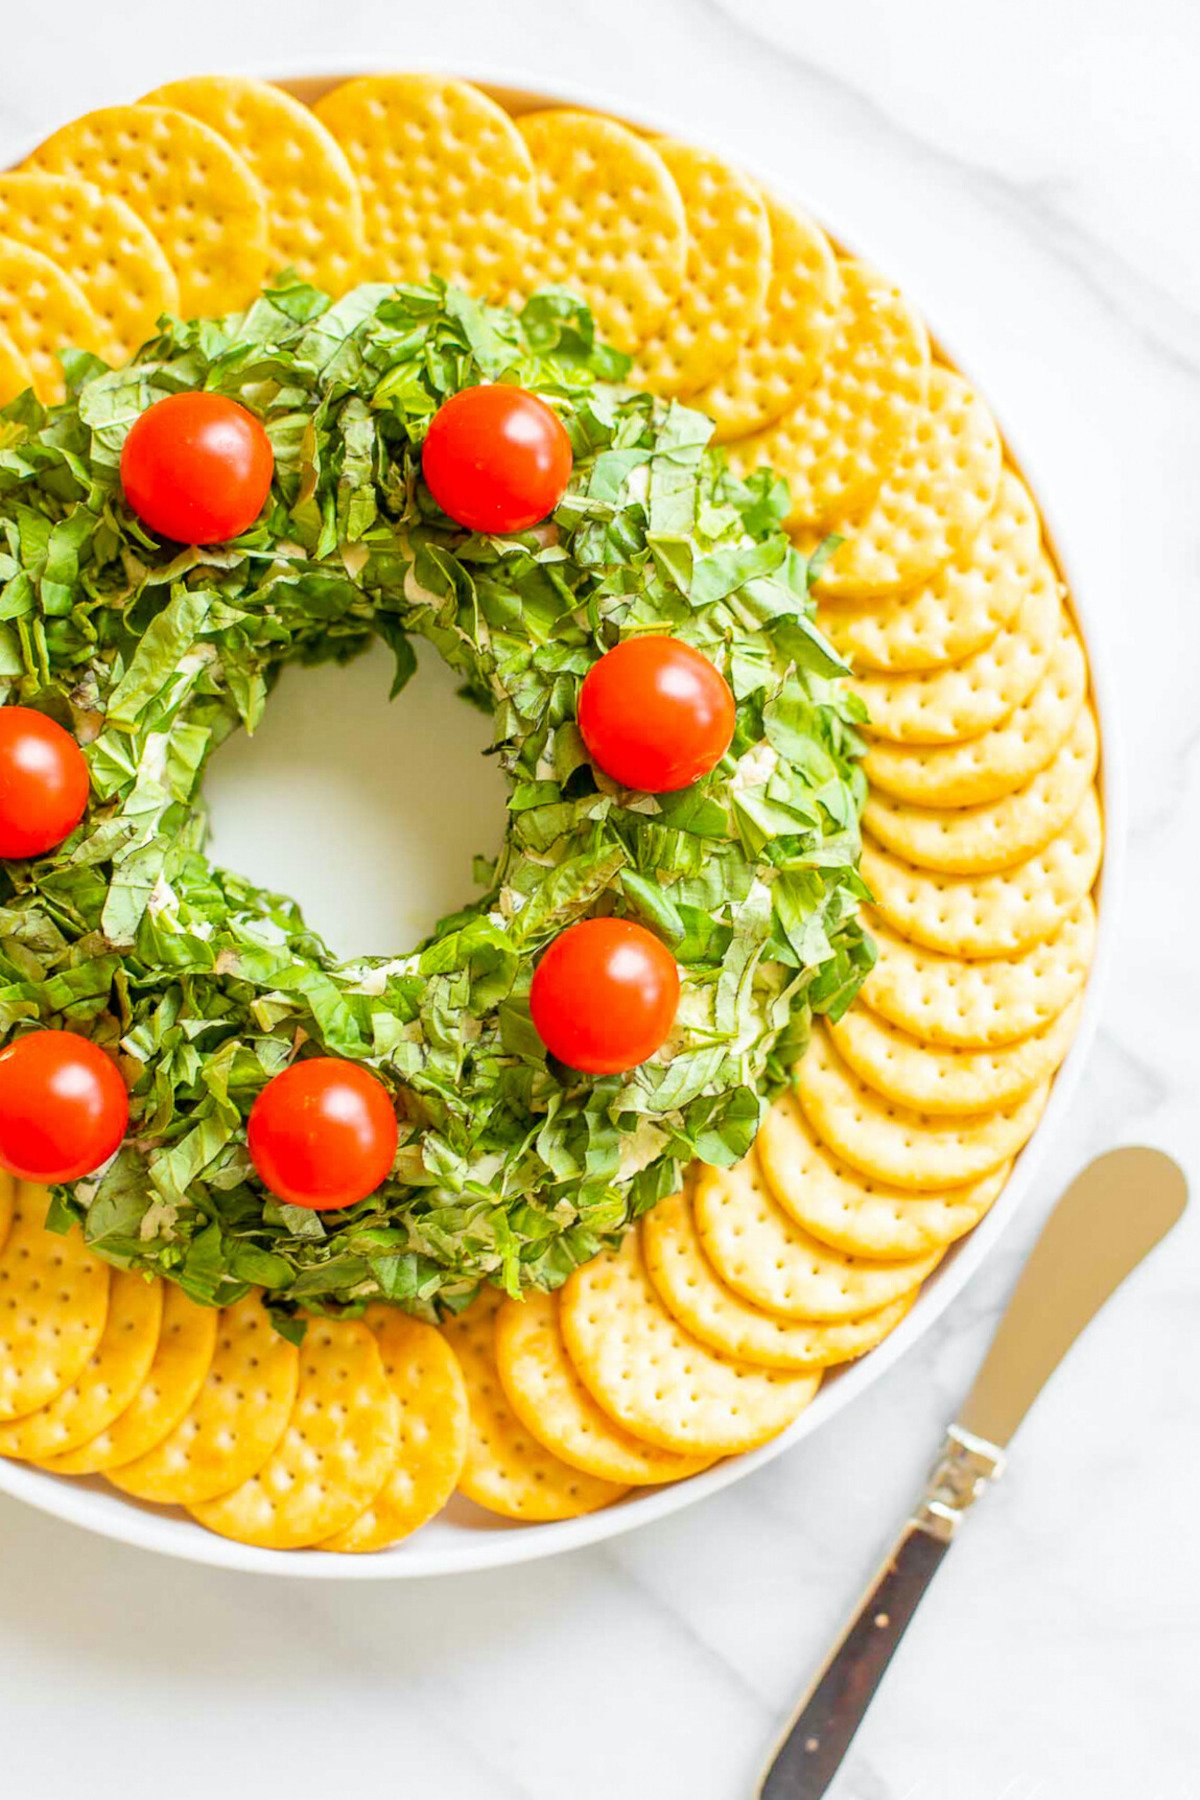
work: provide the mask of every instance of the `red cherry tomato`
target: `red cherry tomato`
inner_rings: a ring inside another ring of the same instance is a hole
[[[158,535],[182,544],[207,545],[228,541],[245,531],[258,517],[269,493],[274,465],[273,449],[264,427],[256,417],[232,399],[216,393],[199,391],[174,394],[154,403],[133,423],[122,451],[120,469],[125,498],[140,520]]]
[[[550,1052],[573,1069],[596,1074],[622,1072],[642,1064],[662,1045],[671,1030],[680,994],[679,968],[667,948],[644,927],[625,919],[601,918],[582,921],[565,929],[548,947],[534,973],[529,999],[535,1029]]]
[[[360,1065],[327,1056],[298,1061],[269,1081],[252,1106],[248,1124],[248,1146],[253,1165],[270,1191],[285,1201],[317,1211],[353,1206],[379,1187],[391,1169],[397,1148],[398,1128],[392,1100],[382,1082]]]
[[[559,417],[540,398],[515,385],[491,384],[464,389],[441,404],[430,425],[422,453],[423,474],[435,501],[455,522],[472,531],[504,535],[524,531],[545,519],[560,502],[571,476],[573,459],[569,437]]]
[[[13,705],[0,708],[0,857],[13,859],[41,856],[68,837],[83,816],[88,797],[89,777],[86,761],[75,739],[52,719],[33,709]]]
[[[709,772],[727,751],[735,726],[735,701],[723,676],[710,660],[689,644],[664,635],[628,638],[601,657],[584,678],[578,705],[578,725],[589,753],[599,767],[624,786],[657,794],[682,789]]]
[[[71,1031],[46,1029],[17,1038],[0,1052],[0,1167],[21,1178],[41,1183],[69,1182],[94,1171],[117,1150],[128,1124],[129,1105],[126,1089],[115,1063],[95,1043]]]

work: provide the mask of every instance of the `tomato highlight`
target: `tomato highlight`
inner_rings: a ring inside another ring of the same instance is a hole
[[[735,727],[735,702],[727,682],[714,664],[695,647],[667,635],[626,638],[592,665],[583,682],[578,705],[578,726],[590,756],[601,770],[623,786],[652,793],[672,792],[691,785],[714,768],[729,747]]]
[[[571,477],[573,458],[569,436],[559,416],[537,396],[514,385],[499,383],[465,388],[442,403],[430,424],[422,452],[422,472],[435,501],[450,518],[470,531],[503,535],[522,532],[545,520],[560,502]]]
[[[152,404],[132,425],[121,453],[120,472],[125,498],[142,523],[159,536],[187,545],[212,545],[236,538],[258,519],[270,490],[275,461],[270,440],[261,422],[243,406],[223,395],[203,390],[170,395]]]
[[[82,819],[90,792],[87,762],[74,737],[45,714],[16,704],[0,708],[0,857],[12,860],[42,856],[66,839]]]
[[[599,917],[568,926],[547,948],[534,971],[530,995],[532,1021],[548,1051],[568,1066],[587,1074],[622,1073],[643,1063],[659,1049],[671,1031],[679,1001],[680,981],[678,966],[668,949],[649,931],[631,920]]]
[[[22,1179],[45,1184],[73,1181],[94,1172],[117,1150],[128,1126],[129,1104],[126,1088],[114,1061],[92,1041],[70,1031],[44,1029],[17,1038],[0,1051],[0,1167]]]
[[[390,1172],[397,1149],[398,1127],[392,1099],[383,1083],[363,1066],[328,1056],[298,1061],[271,1079],[255,1099],[248,1120],[248,1149],[256,1170],[271,1192],[288,1203],[318,1211],[350,1207],[376,1190]]]

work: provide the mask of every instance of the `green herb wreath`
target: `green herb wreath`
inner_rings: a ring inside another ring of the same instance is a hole
[[[813,625],[808,566],[781,530],[786,490],[765,475],[742,485],[709,450],[706,418],[619,385],[628,363],[595,343],[587,310],[557,290],[536,295],[518,317],[434,285],[360,288],[335,304],[300,284],[273,288],[242,316],[172,325],[123,371],[70,354],[68,402],[46,412],[27,394],[0,416],[0,690],[68,726],[87,749],[92,799],[83,823],[54,854],[0,873],[0,1034],[64,1025],[115,1051],[131,1092],[129,1137],[104,1170],[57,1192],[51,1220],[82,1219],[89,1240],[112,1262],[162,1272],[203,1301],[226,1303],[257,1282],[282,1314],[385,1297],[417,1309],[465,1303],[480,1278],[552,1287],[675,1184],[684,1158],[730,1163],[750,1146],[765,1102],[804,1047],[812,1013],[845,1010],[873,956],[859,925],[860,708],[839,681],[845,667]],[[414,672],[413,633],[433,643],[494,721],[494,748],[509,782],[507,838],[497,863],[476,865],[480,894],[414,950],[339,962],[305,925],[296,903],[208,863],[200,782],[209,755],[239,725],[253,731],[284,663],[350,658],[378,637],[395,653],[394,696]],[[664,630],[705,650],[737,697],[737,731],[725,760],[694,788],[655,797],[620,790],[590,764],[574,720],[582,675],[621,636]],[[129,425],[156,398],[201,386],[235,397],[266,422],[277,459],[273,494],[258,524],[231,545],[175,551],[148,536],[121,499],[117,464]],[[548,1060],[527,1011],[531,967],[551,938],[574,918],[609,911],[637,917],[670,944],[683,980],[677,1026],[661,1053],[626,1075],[585,1079]],[[323,1214],[277,1202],[262,1186],[246,1154],[246,1115],[265,1082],[310,1048],[368,1064],[394,1094],[401,1127],[398,1161],[382,1189],[351,1209]],[[465,385],[503,377],[542,394],[567,423],[576,459],[571,488],[548,526],[513,539],[467,535],[440,514],[419,477],[421,439],[440,401]]]

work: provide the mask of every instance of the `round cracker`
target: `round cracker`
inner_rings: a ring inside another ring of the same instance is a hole
[[[154,235],[178,279],[180,310],[187,316],[213,316],[248,304],[263,284],[270,262],[267,209],[263,190],[242,158],[209,126],[173,108],[137,104],[113,106],[89,113],[60,128],[31,154],[24,167],[78,177],[122,198]]]
[[[1044,674],[1062,630],[1062,587],[1054,567],[1044,553],[1039,559],[1035,579],[1014,623],[1002,630],[986,649],[959,663],[920,673],[857,676],[850,685],[868,707],[869,721],[864,728],[868,735],[903,743],[944,744],[980,735],[1001,723],[1026,701]]]
[[[71,274],[99,324],[102,356],[116,365],[125,362],[155,331],[159,315],[179,309],[179,289],[173,270],[153,234],[123,199],[75,176],[28,170],[0,174],[0,234],[42,252]]]
[[[905,939],[944,954],[969,959],[1016,955],[1051,937],[1074,907],[1090,892],[1100,867],[1103,845],[1102,815],[1094,786],[1089,786],[1071,820],[1043,850],[1013,868],[983,876],[959,876],[916,868],[864,839],[860,871],[870,888],[879,914]]]
[[[273,84],[245,77],[224,75],[181,79],[162,86],[143,97],[143,103],[174,108],[201,121],[225,140],[248,165],[267,199],[270,272],[294,268],[300,277],[338,296],[358,280],[363,258],[363,207],[358,183],[342,148],[309,108]]]
[[[782,416],[818,377],[840,316],[842,279],[830,242],[819,226],[806,215],[765,194],[771,241],[771,274],[761,321],[717,379],[690,395],[690,402],[715,421],[715,442],[726,444],[760,430]],[[767,458],[752,453],[751,466]]]
[[[535,213],[533,164],[523,140],[509,116],[478,89],[462,81],[420,73],[366,76],[340,84],[318,100],[313,111],[344,151],[362,193],[365,241],[364,278],[423,283],[435,274],[486,299],[500,300],[523,281]]]
[[[988,1050],[967,1050],[922,1043],[863,1006],[852,1006],[836,1024],[827,1020],[827,1029],[843,1062],[869,1089],[900,1105],[927,1114],[975,1113],[1015,1105],[1052,1077],[1068,1053],[1078,1025],[1082,1002],[1078,998],[1055,1019],[1028,1038]]]
[[[46,1406],[81,1376],[101,1339],[109,1308],[110,1268],[88,1248],[77,1226],[63,1236],[47,1231],[44,1224],[50,1197],[46,1189],[19,1181],[12,1198],[12,1219],[0,1258],[0,1420],[8,1421]]]
[[[925,807],[956,807],[986,805],[1024,786],[1057,755],[1079,717],[1087,692],[1087,664],[1083,646],[1068,611],[1062,610],[1061,631],[1044,674],[1029,698],[998,726],[976,738],[952,745],[898,745],[877,741],[869,749],[863,765],[872,787],[898,800]]]
[[[16,1184],[14,1178],[0,1167],[0,1254],[4,1249],[12,1228],[16,1207]]]
[[[527,1521],[560,1520],[594,1512],[622,1497],[629,1484],[610,1481],[567,1464],[531,1434],[508,1401],[496,1364],[495,1322],[503,1297],[495,1289],[483,1289],[465,1313],[447,1321],[444,1330],[463,1367],[471,1415],[471,1441],[458,1489],[469,1499],[500,1516]]]
[[[938,365],[930,370],[925,401],[916,413],[912,427],[868,508],[821,527],[802,548],[814,549],[828,529],[844,539],[824,566],[818,579],[818,594],[827,599],[848,600],[901,592],[926,580],[974,540],[996,501],[1002,468],[1002,449],[998,427],[988,405],[961,376]]]
[[[723,1283],[704,1252],[689,1198],[681,1193],[660,1202],[642,1223],[642,1245],[646,1269],[661,1299],[680,1323],[703,1343],[729,1357],[772,1368],[814,1372],[858,1358],[885,1338],[909,1310],[916,1290],[863,1318],[832,1322],[784,1320],[744,1300]]]
[[[788,481],[791,499],[789,526],[818,528],[871,501],[906,443],[926,394],[930,372],[928,337],[922,320],[893,283],[860,262],[841,263],[841,294],[835,331],[811,381],[794,405],[771,425],[730,447],[730,464],[742,475],[765,463]],[[696,403],[711,412],[707,396],[698,396]]]
[[[506,1299],[496,1316],[495,1348],[498,1373],[511,1406],[528,1431],[563,1461],[594,1476],[625,1484],[656,1485],[688,1477],[712,1465],[712,1457],[687,1457],[646,1444],[617,1425],[600,1408],[578,1376],[568,1354],[561,1330],[558,1296],[532,1292],[519,1301]]]
[[[876,1189],[856,1172],[842,1169],[815,1141],[791,1094],[786,1094],[768,1108],[754,1151],[731,1170],[703,1170],[695,1186],[694,1203],[696,1223],[705,1252],[721,1279],[746,1300],[784,1318],[808,1325],[816,1321],[836,1325],[859,1321],[913,1295],[940,1259],[940,1245],[895,1258],[872,1251],[867,1257],[832,1246],[811,1233],[793,1212],[790,1196],[799,1184],[831,1187],[844,1205],[860,1204]]]
[[[191,1506],[238,1488],[263,1466],[287,1429],[296,1394],[300,1360],[297,1348],[276,1332],[257,1292],[221,1311],[212,1361],[194,1402],[170,1434],[134,1461],[104,1471],[108,1482],[138,1499]]]
[[[28,361],[5,330],[0,327],[0,406],[6,406],[20,394],[34,386],[33,374]]]
[[[964,1185],[987,1175],[1013,1159],[1032,1134],[1044,1109],[1049,1091],[1048,1081],[1011,1106],[977,1114],[933,1115],[913,1111],[875,1093],[842,1062],[825,1031],[817,1031],[796,1072],[796,1096],[814,1132],[838,1159],[874,1179],[904,1190],[931,1190]]]
[[[257,1471],[231,1491],[189,1506],[192,1516],[211,1531],[236,1541],[274,1550],[298,1549],[317,1543],[352,1524],[376,1496],[396,1461],[399,1404],[387,1378],[376,1337],[361,1320],[310,1319],[300,1349],[300,1369],[294,1404],[283,1436]]]
[[[114,1421],[137,1394],[151,1365],[159,1337],[163,1305],[162,1283],[137,1272],[115,1270],[111,1275],[108,1307],[104,1328],[90,1360],[74,1381],[40,1410],[0,1425],[0,1454],[28,1460],[39,1460],[72,1450],[87,1442]]]
[[[1027,862],[1045,848],[1071,821],[1091,786],[1098,764],[1099,734],[1092,708],[1084,705],[1054,758],[1022,787],[986,805],[964,808],[923,808],[875,792],[869,796],[862,821],[874,839],[909,864],[947,874],[988,875]]]
[[[636,383],[663,397],[688,394],[714,380],[736,356],[758,326],[765,307],[772,269],[771,232],[764,200],[752,181],[711,152],[665,138],[653,142],[679,191],[685,213],[688,241],[684,286],[666,319],[637,347]]]
[[[814,1241],[850,1256],[896,1265],[940,1251],[972,1229],[1001,1191],[1008,1174],[1007,1165],[969,1186],[945,1189],[936,1196],[888,1187],[841,1163],[820,1141],[793,1096],[785,1096],[770,1107],[757,1146],[764,1182],[724,1197],[724,1205],[697,1206],[697,1221],[706,1251],[724,1279],[753,1301],[768,1305],[801,1278]]]
[[[755,1448],[788,1427],[811,1401],[819,1385],[820,1375],[779,1371],[720,1356],[683,1329],[663,1304],[645,1269],[638,1232],[629,1231],[619,1252],[602,1254],[574,1272],[561,1293],[560,1314],[565,1343],[574,1366],[603,1411],[634,1435],[683,1454],[718,1456]]]
[[[398,1405],[398,1447],[386,1479],[366,1509],[351,1524],[319,1545],[324,1550],[360,1554],[382,1549],[408,1536],[440,1511],[452,1495],[462,1473],[470,1439],[470,1418],[465,1384],[459,1362],[442,1331],[408,1316],[394,1305],[376,1304],[366,1311],[366,1323],[376,1336],[386,1376]]]
[[[1069,913],[1053,936],[1019,956],[972,961],[945,956],[906,941],[873,919],[870,926],[879,957],[863,988],[863,1000],[876,1012],[923,1041],[969,1048],[984,1048],[1028,1037],[1059,1015],[1083,988],[1094,951],[1097,921],[1092,901],[1086,897]]]
[[[909,594],[891,595],[851,606],[835,603],[820,608],[820,624],[840,652],[863,670],[894,673],[923,671],[960,661],[985,649],[1016,617],[1032,585],[1037,567],[1041,524],[1028,488],[1010,468],[1001,473],[996,500],[979,533],[925,583]]]
[[[689,248],[688,230],[681,193],[657,148],[612,119],[571,109],[556,109],[525,114],[515,122],[534,162],[538,216],[525,287],[561,285],[582,296],[592,311],[599,333],[622,350],[633,351],[662,327],[683,292]]]
[[[213,1359],[219,1316],[217,1309],[195,1303],[175,1283],[166,1283],[161,1324],[153,1359],[140,1389],[116,1419],[75,1449],[38,1463],[53,1473],[77,1475],[94,1474],[133,1461],[158,1445],[175,1429],[196,1399]]]
[[[52,259],[16,239],[0,237],[0,327],[28,369],[37,398],[47,405],[59,402],[65,397],[65,379],[58,352],[71,347],[100,353],[104,340],[102,328],[76,281]]]

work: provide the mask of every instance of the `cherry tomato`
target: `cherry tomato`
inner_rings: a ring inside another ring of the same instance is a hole
[[[270,1191],[287,1202],[317,1211],[353,1206],[379,1187],[391,1169],[397,1148],[398,1128],[392,1099],[381,1081],[360,1065],[327,1056],[298,1061],[270,1080],[252,1105],[248,1126],[248,1147],[255,1168]]]
[[[45,1029],[17,1038],[0,1052],[0,1166],[22,1179],[43,1183],[68,1182],[93,1172],[116,1151],[126,1131],[129,1109],[127,1091],[114,1061],[90,1040],[70,1031]]]
[[[643,1063],[662,1045],[672,1028],[681,986],[677,964],[663,943],[635,921],[598,917],[569,926],[549,946],[536,967],[529,996],[533,1023],[549,1052],[573,1069],[596,1074],[622,1072]]]
[[[0,708],[0,857],[13,859],[41,856],[68,837],[83,816],[88,797],[89,777],[86,761],[75,739],[52,719],[33,709],[12,705]]]
[[[154,533],[182,544],[208,545],[228,541],[245,531],[258,517],[269,493],[274,465],[273,449],[264,427],[256,417],[229,397],[206,391],[176,393],[154,403],[133,423],[122,451],[120,469],[125,498],[140,520]]]
[[[589,753],[597,765],[621,785],[655,794],[685,788],[710,771],[727,751],[735,726],[735,702],[725,679],[711,661],[692,646],[666,635],[627,638],[599,659],[584,677],[578,705],[578,726]]]
[[[559,503],[570,480],[573,459],[569,437],[559,417],[537,396],[515,385],[491,384],[464,389],[441,404],[431,424],[422,451],[423,474],[437,504],[456,522],[469,530],[500,535],[524,531],[545,519]]]

